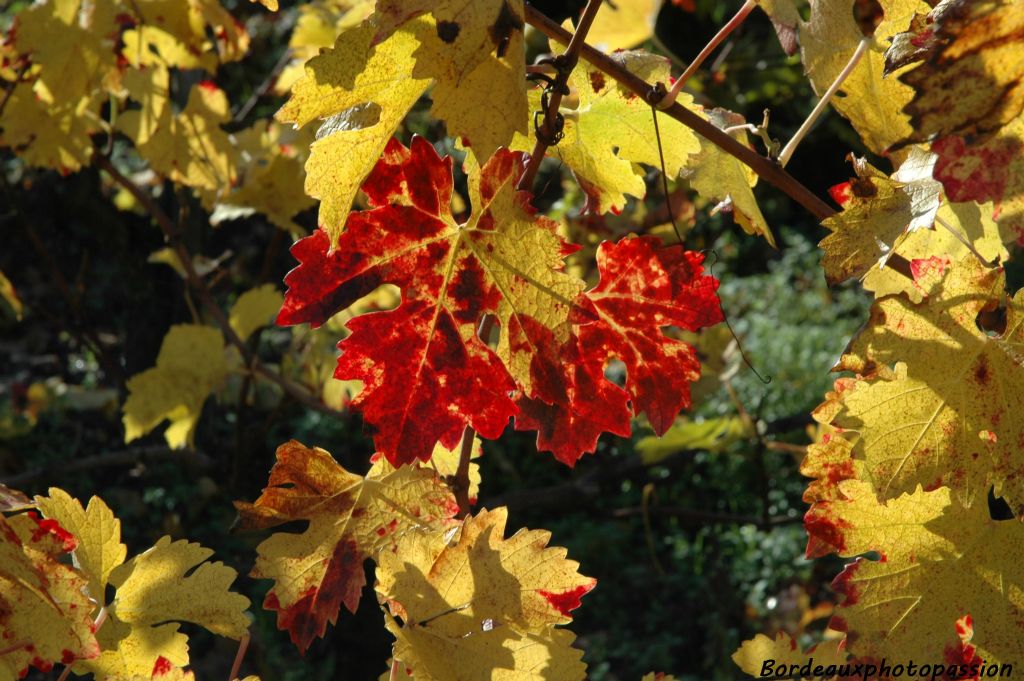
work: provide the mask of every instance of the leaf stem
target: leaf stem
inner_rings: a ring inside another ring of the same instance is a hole
[[[233,681],[238,678],[239,671],[247,650],[251,637],[249,631],[246,631],[245,633],[239,641],[239,646],[230,672],[228,681]]]
[[[798,146],[819,118],[841,85],[856,67],[872,42],[871,38],[865,37],[861,41],[845,66],[823,95],[817,104],[790,141],[784,147],[779,157],[779,162],[782,167],[786,166]]]
[[[547,108],[544,112],[544,121],[536,137],[536,141],[527,166],[520,178],[517,189],[529,191],[531,189],[544,156],[555,133],[554,122],[565,91],[567,91],[568,79],[578,62],[581,50],[584,49],[586,36],[604,0],[589,0],[576,30],[568,40],[568,46],[565,52],[557,58],[556,64],[557,76],[552,85]],[[528,20],[531,12],[535,11],[528,4],[526,8]]]
[[[666,114],[702,136],[749,167],[759,176],[785,193],[820,220],[830,217],[836,212],[832,207],[787,173],[775,162],[758,154],[722,131],[710,122],[676,102],[664,110]],[[621,61],[584,43],[580,47],[580,56],[629,90],[641,96],[648,102],[656,105],[664,98],[665,90],[646,81],[627,70]],[[526,17],[528,22],[550,38],[567,45],[572,37],[570,33],[531,6],[526,5]]]
[[[547,108],[544,112],[544,121],[541,127],[527,165],[517,183],[517,191],[531,191],[542,160],[555,133],[554,121],[564,93],[567,89],[568,79],[578,62],[581,51],[586,47],[585,38],[604,0],[589,0],[575,32],[566,40],[568,47],[556,62],[557,77],[552,85]],[[469,472],[471,456],[476,433],[472,426],[466,425],[460,445],[460,454],[453,487],[459,507],[459,518],[465,518],[470,512],[469,491],[470,487]],[[477,333],[486,344],[494,322],[492,315],[484,315]],[[529,16],[533,9],[527,4],[526,9]]]
[[[735,30],[741,25],[756,5],[756,0],[747,0],[736,13],[715,35],[675,81],[671,88],[655,106],[663,111],[674,103],[679,93],[689,79],[701,66],[716,48]]]

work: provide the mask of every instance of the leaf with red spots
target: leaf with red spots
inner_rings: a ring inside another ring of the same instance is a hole
[[[55,663],[67,664],[79,659],[95,657],[101,651],[94,635],[91,615],[93,608],[86,591],[86,580],[70,567],[58,561],[62,553],[74,548],[74,539],[54,521],[40,519],[33,511],[10,518],[0,517],[0,650],[0,678],[22,678],[31,665],[42,671],[50,671]]]
[[[580,661],[581,651],[571,649],[572,633],[554,626],[570,622],[570,611],[579,606],[581,597],[595,586],[595,580],[578,574],[578,563],[567,559],[565,549],[546,546],[551,536],[547,531],[522,530],[504,539],[508,510],[501,508],[467,518],[450,541],[445,531],[409,533],[398,540],[397,551],[379,554],[376,591],[391,615],[386,620],[389,630],[396,636],[393,657],[430,679],[458,679],[513,678],[507,670],[544,672],[544,678],[572,680],[584,678],[585,667]]]
[[[561,372],[552,392],[518,400],[522,413],[516,420],[517,430],[538,429],[538,448],[551,450],[559,460],[571,464],[584,452],[594,450],[599,434],[604,430],[627,436],[630,431],[629,416],[644,413],[656,434],[661,435],[670,427],[679,411],[690,406],[689,384],[699,378],[700,363],[691,344],[668,337],[663,330],[670,327],[693,331],[722,321],[716,279],[702,273],[702,255],[675,246],[663,247],[655,237],[635,237],[601,245],[596,256],[600,282],[578,299],[573,312],[573,336],[561,356]],[[623,389],[604,375],[610,364],[618,360],[627,370]]]
[[[469,194],[475,210],[466,223],[457,224],[450,211],[453,188],[450,159],[441,159],[428,142],[417,136],[409,149],[393,139],[363,187],[371,209],[351,214],[333,249],[322,231],[298,242],[292,250],[301,264],[285,278],[290,288],[277,322],[321,324],[335,312],[387,282],[402,290],[402,304],[395,310],[359,316],[347,324],[352,334],[338,345],[342,351],[335,377],[363,381],[365,388],[352,402],[375,433],[376,448],[395,465],[429,457],[438,441],[448,448],[454,448],[468,424],[487,439],[499,436],[517,410],[510,395],[518,384],[529,395],[538,394],[531,365],[544,348],[539,334],[559,345],[570,337],[569,311],[584,283],[562,271],[567,246],[555,232],[555,222],[533,214],[527,193],[514,189],[522,170],[521,155],[502,150],[469,178]],[[477,335],[484,314],[494,315],[503,332],[494,352]]]
[[[342,604],[355,613],[365,582],[363,562],[411,528],[443,527],[458,509],[456,501],[431,469],[406,466],[396,470],[380,459],[364,478],[344,470],[326,451],[292,441],[279,447],[266,490],[253,504],[236,502],[244,528],[266,528],[297,520],[309,521],[303,533],[277,532],[259,545],[253,576],[275,580],[263,606],[278,612],[278,627],[289,631],[293,642],[304,652],[315,638],[323,636],[328,622],[335,623]]]
[[[870,483],[851,480],[840,483],[840,498],[815,504],[808,514],[808,532],[830,546],[819,555],[832,551],[847,557],[878,550],[880,559],[857,558],[836,579],[832,587],[843,596],[830,627],[847,633],[847,649],[859,658],[919,660],[950,663],[952,657],[991,664],[1014,663],[1024,655],[1024,595],[1016,586],[1024,580],[1024,568],[1018,556],[1024,547],[1024,532],[1017,520],[992,521],[987,505],[981,502],[968,509],[959,504],[946,486],[928,492],[921,489],[881,503]],[[821,527],[832,528],[823,535]]]
[[[733,662],[752,678],[794,678],[788,670],[794,665],[798,668],[813,660],[812,666],[821,664],[824,668],[842,663],[849,657],[842,645],[838,645],[833,641],[826,641],[803,650],[788,633],[779,632],[774,639],[762,634],[744,642],[732,655]],[[823,676],[819,674],[816,678],[833,679],[834,675]],[[770,665],[769,671],[764,671],[766,663]]]
[[[913,22],[910,32],[900,37],[890,56],[897,58],[900,44],[913,43],[917,48],[903,60],[922,59],[899,79],[914,89],[914,97],[904,110],[910,115],[914,129],[905,141],[916,142],[935,140],[932,148],[939,156],[935,177],[943,183],[951,201],[995,201],[1000,223],[1019,236],[1024,234],[1024,163],[1021,152],[1024,147],[1024,36],[1024,5],[1009,1],[972,2],[940,2],[927,17]]]
[[[1004,497],[1017,515],[1024,515],[1024,412],[1024,354],[1020,350],[1024,335],[1024,291],[1011,298],[1004,292],[1005,278],[1001,269],[985,269],[971,255],[947,268],[916,268],[916,280],[925,295],[923,301],[916,304],[899,295],[882,298],[873,305],[869,323],[852,342],[836,369],[853,371],[864,376],[840,395],[830,422],[851,439],[854,458],[864,461],[864,476],[885,499],[923,486],[928,489],[947,484],[963,504],[984,503],[987,490],[993,485],[995,494]],[[987,332],[978,321],[989,324]]]

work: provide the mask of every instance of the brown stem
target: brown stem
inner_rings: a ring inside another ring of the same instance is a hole
[[[604,0],[589,0],[574,34],[567,40],[568,46],[557,62],[558,75],[554,82],[542,125],[528,163],[517,184],[517,190],[529,191],[532,187],[541,163],[549,145],[545,140],[551,140],[556,132],[554,121],[571,73],[578,61],[581,49],[585,46],[585,38]],[[470,512],[469,490],[470,486],[469,475],[470,461],[476,433],[472,426],[466,425],[460,447],[460,456],[453,486],[456,499],[459,505],[459,517],[464,519]],[[485,315],[477,332],[486,344],[494,322],[492,315]],[[527,5],[528,13],[532,9]]]
[[[746,165],[759,176],[785,193],[806,209],[819,220],[832,216],[836,211],[774,162],[756,153],[701,117],[677,103],[673,103],[663,113],[685,125]],[[663,86],[650,84],[629,71],[616,59],[584,43],[580,47],[580,56],[630,90],[655,105],[664,98],[665,91]],[[529,23],[552,39],[565,44],[570,42],[572,35],[560,26],[532,7],[526,5],[526,18]]]
[[[239,641],[239,646],[230,672],[228,681],[235,681],[238,677],[239,672],[246,653],[251,636],[247,630],[246,632]]]
[[[229,344],[236,347],[251,371],[278,385],[284,392],[305,406],[328,414],[337,415],[336,411],[326,405],[307,390],[293,383],[280,374],[260,362],[245,343],[237,335],[224,312],[215,302],[208,286],[195,270],[190,253],[181,240],[178,228],[168,214],[157,205],[152,196],[119,171],[107,156],[94,154],[94,163],[131,194],[146,210],[162,230],[182,265],[188,286],[195,291]]]
[[[548,100],[548,106],[544,114],[544,121],[536,137],[536,141],[527,166],[518,183],[518,190],[530,190],[535,180],[540,164],[555,133],[555,120],[564,92],[567,88],[568,78],[578,62],[580,51],[584,48],[586,36],[604,0],[589,0],[576,31],[571,36],[566,32],[568,48],[558,59],[558,75],[551,87],[551,95]],[[526,9],[528,14],[535,11],[527,4]]]

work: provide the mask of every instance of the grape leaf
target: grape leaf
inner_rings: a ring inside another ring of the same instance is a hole
[[[307,135],[272,122],[260,122],[231,136],[236,157],[236,180],[230,188],[219,187],[217,192],[209,192],[203,195],[205,207],[212,208],[211,223],[216,226],[223,221],[247,216],[257,212],[263,213],[274,225],[293,234],[306,234],[292,219],[296,214],[314,205],[315,201],[304,193],[305,174],[303,168],[308,146]]]
[[[308,448],[294,441],[279,446],[267,487],[254,504],[235,502],[244,528],[265,528],[296,520],[309,520],[309,527],[302,533],[278,532],[260,544],[253,577],[273,579],[276,584],[267,595],[263,606],[278,612],[278,627],[289,631],[293,642],[305,653],[314,638],[323,636],[328,622],[335,623],[342,604],[355,613],[364,581],[363,562],[383,547],[393,544],[395,536],[417,527],[441,526],[458,511],[457,503],[432,470],[406,466],[396,470],[380,460],[365,478],[345,471],[324,449]]]
[[[997,224],[991,217],[993,210],[992,204],[960,203],[942,203],[936,216],[964,236],[984,258],[991,262],[1005,261],[1009,256]],[[945,257],[954,263],[967,255],[968,251],[965,245],[949,230],[936,225],[934,229],[917,230],[907,235],[894,250],[909,261],[934,257]],[[920,302],[924,292],[912,280],[890,268],[872,268],[865,275],[862,282],[865,289],[873,292],[877,298],[887,295],[902,293],[914,302]]]
[[[323,0],[319,2],[302,3],[298,8],[299,15],[289,41],[292,59],[274,82],[273,90],[276,94],[283,95],[287,94],[293,85],[304,73],[304,65],[323,50],[333,46],[340,33],[359,24],[373,12],[375,0]]]
[[[581,597],[592,589],[596,581],[578,574],[578,564],[567,559],[564,548],[545,548],[551,535],[545,531],[522,530],[505,540],[506,509],[501,508],[466,518],[452,544],[441,531],[408,533],[399,539],[397,552],[381,552],[378,564],[376,590],[391,614],[386,619],[389,630],[397,637],[393,656],[429,679],[551,678],[583,679],[585,668],[580,661],[581,652],[570,647],[574,637],[567,631],[553,626],[571,621],[570,611],[579,606]]]
[[[305,64],[305,76],[294,83],[290,99],[276,115],[277,120],[303,126],[315,120],[323,120],[306,165],[306,192],[321,200],[319,224],[333,243],[341,232],[356,192],[408,111],[430,84],[430,80],[413,76],[410,65],[418,42],[411,31],[398,31],[382,42],[375,44],[376,30],[370,23],[342,32],[333,48],[325,51]]]
[[[122,408],[126,443],[139,438],[167,419],[172,423],[165,433],[165,439],[171,448],[180,448],[192,442],[196,425],[206,398],[222,381],[227,373],[223,338],[218,330],[200,325],[177,325],[172,327],[164,339],[155,366],[129,379],[127,386],[129,394]]]
[[[843,193],[843,211],[823,221],[823,225],[833,232],[818,244],[825,252],[822,262],[828,283],[835,284],[854,276],[863,277],[876,264],[882,266],[908,233],[931,226],[940,203],[940,185],[931,179],[931,159],[916,149],[891,179],[861,159],[852,158],[857,177],[845,186],[832,188],[833,197]]]
[[[940,2],[924,21],[916,21],[906,39],[922,48],[901,59],[925,58],[899,78],[913,88],[914,96],[905,109],[914,127],[903,135],[905,141],[925,141],[935,139],[932,148],[939,156],[936,172],[952,201],[995,201],[1001,223],[1019,235],[1024,233],[1024,163],[1020,160],[1024,141],[1024,61],[1019,56],[1024,47],[1020,34],[1024,27],[1024,9],[1017,2]]]
[[[0,640],[5,652],[0,655],[0,678],[11,679],[25,677],[31,665],[44,672],[50,671],[55,663],[69,664],[77,659],[92,658],[99,654],[91,616],[92,606],[85,591],[86,580],[69,567],[59,562],[60,554],[75,549],[75,539],[54,521],[41,520],[33,513],[6,518],[0,515]]]
[[[150,673],[159,657],[163,657],[175,665],[184,667],[188,662],[187,636],[178,632],[179,622],[191,622],[219,635],[237,639],[247,632],[250,622],[244,611],[250,606],[248,599],[229,590],[237,572],[221,563],[206,562],[213,551],[183,540],[173,542],[165,535],[153,547],[111,570],[109,582],[117,589],[113,598],[106,606],[109,617],[96,635],[103,649],[98,658],[76,663],[73,668],[77,674],[93,673],[97,679],[115,679],[125,675]]]
[[[86,96],[77,101],[58,105],[47,105],[38,99],[31,84],[26,82],[15,85],[0,118],[0,146],[13,148],[26,164],[56,169],[65,174],[75,171],[90,163],[93,149],[90,135],[99,129],[93,115],[99,108],[99,99]]]
[[[830,104],[850,121],[867,147],[879,155],[895,143],[908,137],[912,131],[908,116],[903,113],[903,108],[912,98],[914,90],[895,78],[882,78],[886,39],[907,29],[920,4],[919,0],[880,0],[879,4],[885,15],[875,30],[873,42],[859,63],[842,85]],[[800,25],[800,41],[804,66],[815,92],[820,95],[826,91],[844,68],[864,36],[853,15],[853,0],[812,0],[810,20]]]
[[[930,491],[918,489],[883,503],[878,500],[875,489],[868,483],[850,480],[840,484],[841,498],[816,504],[808,514],[816,523],[809,530],[825,550],[834,550],[844,557],[879,550],[881,560],[857,559],[838,576],[833,586],[845,596],[830,626],[850,633],[846,645],[853,655],[895,659],[949,660],[959,655],[967,626],[977,627],[970,644],[976,655],[990,665],[1017,661],[1024,653],[1024,598],[1015,587],[1024,577],[1017,555],[1023,538],[1019,522],[991,520],[987,505],[981,502],[968,509],[961,507],[946,486]]]
[[[375,15],[380,29],[375,42],[415,23],[419,47],[414,54],[413,77],[434,79],[432,114],[446,122],[449,136],[460,138],[464,146],[472,148],[474,155],[483,163],[500,147],[510,145],[514,133],[526,133],[528,117],[525,74],[524,15],[523,0],[378,0]],[[415,19],[429,12],[431,16],[430,22]]]
[[[587,42],[608,53],[636,47],[652,37],[657,16],[662,4],[656,0],[616,0],[615,4],[605,3],[597,14],[587,35]]]
[[[91,498],[87,508],[83,509],[81,503],[59,488],[49,488],[48,497],[35,496],[36,504],[45,517],[54,520],[75,537],[78,543],[73,553],[75,566],[88,581],[88,593],[97,602],[104,601],[106,588],[111,572],[126,559],[127,548],[120,540],[120,522],[101,498],[95,496]]]
[[[812,659],[813,667],[819,665],[827,669],[831,665],[839,665],[846,661],[848,654],[834,642],[825,642],[811,646],[804,651],[787,632],[778,632],[774,639],[760,633],[752,639],[745,641],[732,655],[733,662],[744,672],[751,677],[758,678],[772,677],[793,678],[784,674],[777,674],[774,670],[791,668],[793,664],[802,667]],[[763,672],[766,661],[771,661],[770,672]],[[835,674],[824,678],[834,678]]]
[[[141,134],[144,141],[136,143],[140,155],[149,162],[152,168],[174,181],[194,188],[215,191],[229,187],[235,178],[237,159],[229,138],[220,126],[229,121],[229,106],[225,93],[208,80],[191,89],[186,107],[180,112],[172,114],[171,107],[164,107],[158,119],[153,120],[153,114],[137,110],[128,111],[118,118],[117,128],[135,139]]]
[[[336,378],[362,380],[365,388],[352,403],[375,430],[376,449],[395,464],[428,458],[438,441],[453,449],[467,424],[488,439],[498,437],[516,411],[510,396],[516,375],[532,393],[530,363],[547,346],[537,342],[543,329],[556,339],[569,337],[568,311],[583,283],[561,271],[566,247],[555,233],[554,222],[533,215],[526,194],[513,188],[522,170],[521,156],[502,150],[468,179],[475,212],[461,226],[449,215],[452,191],[451,161],[441,159],[426,140],[416,137],[409,150],[393,140],[363,187],[372,209],[349,215],[348,224],[329,254],[329,239],[322,230],[296,244],[292,251],[301,264],[286,277],[289,290],[277,323],[323,323],[330,315],[386,282],[402,290],[402,304],[395,310],[357,317],[347,324],[352,334],[342,341]],[[504,337],[496,355],[480,339],[476,330],[484,314],[494,314],[501,325]]]
[[[273,284],[266,284],[247,291],[241,295],[232,308],[229,315],[229,324],[241,340],[245,341],[256,330],[271,323],[280,308],[283,301],[283,297]]]
[[[124,44],[122,55],[133,67],[176,67],[184,69],[204,69],[212,74],[219,64],[240,60],[248,52],[250,39],[245,29],[217,0],[133,0],[121,4],[119,20],[126,20],[135,26],[124,31],[121,37]]]
[[[596,253],[600,282],[575,303],[573,335],[560,360],[561,373],[551,389],[535,398],[524,396],[518,401],[523,413],[516,421],[517,430],[538,429],[538,448],[552,451],[559,460],[572,464],[585,451],[594,451],[600,431],[629,434],[629,414],[645,413],[656,434],[661,435],[669,428],[680,410],[690,405],[689,383],[699,378],[700,364],[690,344],[667,337],[661,329],[670,326],[693,331],[722,321],[717,292],[718,280],[702,273],[702,256],[678,246],[662,247],[655,237],[622,238],[616,245],[605,241]],[[605,377],[605,369],[612,360],[622,361],[627,371],[624,391]]]
[[[1024,292],[1011,299],[1004,293],[1004,273],[1000,270],[985,270],[972,255],[945,270],[917,268],[916,278],[928,296],[918,305],[899,295],[875,301],[868,325],[851,343],[836,368],[868,376],[839,397],[840,407],[831,424],[861,434],[854,446],[855,456],[864,459],[869,479],[883,496],[890,497],[924,486],[948,485],[963,503],[984,502],[984,494],[991,484],[1019,515],[1024,507],[1024,470],[1020,459],[1024,428],[1018,414],[1024,413],[1024,394],[1019,389],[1024,361],[1020,351]],[[978,326],[979,313],[1004,305],[1006,326],[988,334]],[[895,364],[894,371],[871,374],[879,368]]]
[[[746,233],[763,236],[770,245],[775,246],[774,238],[752,192],[752,187],[756,184],[757,176],[735,157],[723,151],[716,145],[703,137],[699,137],[700,153],[689,161],[687,167],[682,169],[682,175],[700,195],[719,203],[716,209],[721,208],[731,212],[734,219]],[[713,109],[702,112],[703,116],[720,128],[724,129],[745,124],[745,119],[737,114],[721,109]],[[737,140],[746,145],[747,137],[745,130],[732,133]]]
[[[635,94],[623,88],[599,70],[581,62],[570,76],[569,83],[578,96],[578,108],[565,112],[564,139],[556,146],[550,147],[547,153],[570,167],[588,196],[588,209],[598,213],[620,212],[626,204],[625,194],[641,198],[647,192],[639,162],[659,168],[660,160],[651,107]],[[663,115],[659,121],[667,175],[674,178],[700,148],[697,137],[686,126]],[[650,82],[666,81],[670,75],[669,60],[639,51],[617,52],[613,57],[622,67]],[[511,147],[525,151],[532,151],[536,133],[532,129],[529,136],[517,135]],[[678,102],[693,107],[692,96],[683,93]],[[539,94],[534,93],[532,109],[540,110]]]

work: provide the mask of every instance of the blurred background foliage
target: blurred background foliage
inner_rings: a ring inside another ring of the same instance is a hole
[[[765,382],[749,368],[724,325],[696,338],[708,375],[695,389],[695,408],[660,442],[640,423],[632,440],[603,437],[597,452],[570,470],[536,449],[530,436],[513,432],[483,447],[481,507],[510,506],[510,527],[547,528],[599,585],[584,601],[573,626],[594,680],[625,681],[655,669],[693,680],[738,678],[729,656],[746,637],[785,629],[807,641],[822,635],[833,598],[828,584],[839,565],[803,559],[803,480],[798,471],[811,422],[808,414],[830,387],[829,368],[865,315],[867,301],[858,287],[827,288],[819,266],[821,229],[808,214],[769,186],[756,192],[779,243],[778,251],[737,229],[727,212],[716,213],[681,183],[670,190],[688,247],[704,251],[721,285],[722,301],[745,354]],[[358,614],[342,613],[336,626],[302,659],[260,604],[269,584],[247,578],[261,535],[228,532],[235,518],[231,499],[255,499],[265,482],[276,446],[291,438],[326,448],[349,470],[365,472],[372,447],[356,416],[314,412],[263,383],[242,385],[235,376],[205,405],[192,452],[169,451],[159,431],[125,446],[119,411],[128,377],[152,366],[170,324],[194,322],[195,307],[175,269],[148,259],[165,245],[159,230],[90,168],[69,176],[25,167],[4,150],[0,267],[14,285],[24,310],[8,305],[0,313],[0,480],[33,494],[57,484],[83,500],[99,493],[120,516],[129,550],[140,550],[164,534],[203,543],[242,574],[237,586],[254,601],[255,635],[245,669],[268,680],[375,679],[385,668],[390,642],[373,598],[364,598]],[[700,103],[734,109],[756,123],[769,107],[771,136],[786,141],[816,102],[796,56],[786,57],[767,18],[756,11],[690,84]],[[257,214],[213,228],[196,201],[165,186],[160,205],[186,207],[185,240],[192,253],[212,260],[208,281],[225,310],[245,290],[267,282],[278,286],[291,265],[288,235]],[[222,68],[215,79],[235,103],[253,102],[240,126],[272,116],[283,101],[267,78],[278,71],[300,11],[293,1],[273,15],[244,0],[224,3],[254,36],[249,59]],[[538,203],[589,242],[647,228],[670,239],[659,174],[648,172],[648,199],[630,204],[621,216],[580,216],[582,197],[567,170],[552,162],[544,166]],[[672,56],[677,72],[739,7],[739,0],[674,0],[658,8],[645,47]],[[788,168],[818,195],[849,176],[846,153],[865,154],[846,122],[828,113]],[[319,341],[304,330],[266,328],[252,341],[260,357],[273,365],[299,346],[331,354],[338,328]],[[234,654],[226,643],[194,633],[193,662],[199,678],[223,678]],[[402,137],[425,133],[445,151],[454,150],[423,102],[407,122]],[[531,58],[548,49],[542,35],[530,36]],[[296,218],[304,230],[315,228],[315,208]],[[13,2],[0,15],[3,27],[26,2]],[[334,387],[329,399],[341,401],[345,392]],[[181,84],[196,74],[178,73]]]

